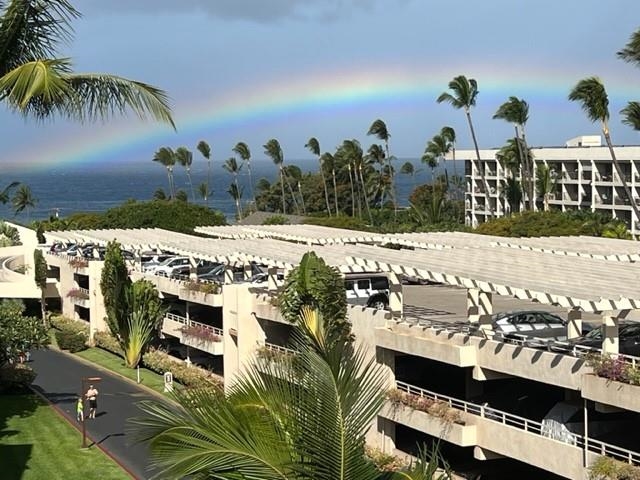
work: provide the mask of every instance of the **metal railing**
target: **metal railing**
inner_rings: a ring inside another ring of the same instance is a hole
[[[282,346],[266,342],[265,341],[264,346],[267,350],[269,350],[288,355],[294,355],[298,353],[296,350],[292,349]]]
[[[405,393],[440,402],[446,403],[449,407],[474,415],[509,426],[523,430],[530,433],[548,438],[553,438],[549,435],[545,435],[545,426],[540,422],[516,415],[490,407],[486,404],[477,404],[423,389],[401,381],[396,381],[396,388]],[[640,453],[636,452],[572,432],[569,439],[565,440],[554,438],[555,440],[581,448],[596,454],[611,457],[630,464],[640,465]]]
[[[223,330],[219,328],[206,324],[192,320],[182,316],[170,313],[165,313],[165,319],[177,322],[190,327],[196,327],[208,330],[219,336],[223,336]]]
[[[90,292],[89,289],[80,287],[76,289],[85,294],[89,297],[90,296]]]

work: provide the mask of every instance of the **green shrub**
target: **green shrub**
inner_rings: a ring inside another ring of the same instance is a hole
[[[600,456],[589,468],[589,480],[640,480],[640,468],[637,466],[628,464],[605,456]]]
[[[96,332],[93,338],[96,346],[119,356],[123,356],[123,351],[121,347],[116,338],[107,332]]]
[[[15,364],[11,365],[6,365],[0,368],[0,393],[24,393],[36,378],[36,373],[28,366],[21,364]]]
[[[167,353],[160,350],[151,350],[143,355],[143,362],[146,367],[158,373],[163,374],[168,371],[172,372],[174,380],[188,387],[197,387],[204,388],[211,387],[219,389],[223,387],[223,382],[221,378],[213,375],[208,371],[198,367],[173,360]]]
[[[290,223],[289,221],[285,216],[281,215],[272,215],[264,220],[261,225],[287,225]]]
[[[55,333],[56,340],[60,349],[67,350],[72,353],[75,353],[86,349],[87,347],[88,335],[84,332],[80,330],[65,329],[63,330],[57,330]]]

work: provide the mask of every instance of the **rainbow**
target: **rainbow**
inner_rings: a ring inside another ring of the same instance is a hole
[[[262,85],[246,85],[205,100],[195,99],[180,103],[174,113],[179,133],[201,133],[204,139],[212,131],[266,121],[294,114],[314,115],[320,113],[354,110],[363,106],[375,105],[382,113],[397,104],[434,105],[436,96],[442,92],[453,75],[444,75],[441,68],[422,69],[392,66],[382,70],[378,67],[347,71],[312,72],[294,78],[278,79]],[[175,135],[166,125],[130,120],[115,120],[108,125],[95,128],[91,126],[82,127],[90,132],[72,140],[68,138],[46,147],[38,146],[11,153],[6,157],[19,158],[20,170],[39,170],[52,167],[99,164],[105,158],[118,158],[137,148],[147,147],[151,151],[164,144],[175,145]],[[575,82],[589,74],[551,71],[525,72],[518,74],[507,68],[500,68],[493,65],[475,68],[446,66],[449,72],[468,72],[468,76],[478,79],[482,102],[503,102],[510,95],[520,96],[532,102],[569,107],[565,96]],[[612,100],[634,98],[637,89],[636,82],[627,76],[610,81],[604,77]]]

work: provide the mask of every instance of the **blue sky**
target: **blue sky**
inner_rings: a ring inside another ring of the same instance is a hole
[[[452,77],[463,74],[478,80],[480,93],[473,116],[480,145],[487,148],[501,145],[513,132],[507,123],[490,119],[498,106],[512,94],[525,99],[531,106],[527,135],[531,145],[560,145],[571,137],[599,132],[566,97],[575,82],[589,75],[600,75],[609,91],[614,143],[639,144],[638,133],[621,124],[617,113],[628,100],[640,100],[640,70],[617,59],[615,54],[640,25],[640,3],[636,0],[618,0],[604,3],[591,0],[494,0],[455,2],[417,0],[78,0],[74,4],[85,16],[74,23],[76,38],[62,53],[73,58],[77,72],[107,72],[151,83],[165,89],[172,99],[178,131],[132,118],[114,118],[103,124],[76,125],[60,120],[37,125],[3,109],[0,114],[4,134],[3,165],[21,168],[135,164],[149,162],[160,145],[194,147],[201,138],[212,144],[214,159],[225,160],[238,140],[249,144],[255,160],[265,159],[262,146],[270,138],[280,139],[287,161],[310,157],[304,146],[310,136],[318,137],[323,150],[333,151],[345,138],[357,138],[365,148],[375,140],[365,133],[376,118],[384,119],[391,134],[391,152],[400,157],[420,157],[426,143],[444,124],[456,128],[460,148],[470,148],[471,142],[463,112],[434,102]]]

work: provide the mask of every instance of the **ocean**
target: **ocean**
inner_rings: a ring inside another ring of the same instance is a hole
[[[141,200],[150,200],[158,187],[168,191],[168,181],[166,171],[162,166],[151,161],[145,164],[116,165],[86,168],[71,167],[67,168],[52,167],[51,171],[25,172],[13,172],[3,175],[0,184],[1,189],[12,181],[19,181],[28,185],[37,201],[36,207],[29,212],[23,212],[16,216],[10,204],[0,206],[0,215],[7,220],[25,223],[29,220],[45,219],[57,212],[60,218],[77,212],[103,212],[130,199]],[[227,190],[232,180],[232,176],[224,170],[219,162],[212,162],[212,179],[213,195],[209,200],[209,206],[222,211],[231,223],[235,213],[235,205]],[[261,178],[266,178],[271,182],[277,178],[277,168],[270,160],[252,161],[252,174],[254,183]],[[407,205],[409,196],[414,187],[414,180],[406,175],[396,174],[399,205]],[[191,199],[186,173],[182,167],[176,166],[174,170],[174,180],[178,189],[184,189]],[[194,186],[206,181],[206,163],[202,161],[192,167],[192,178]],[[286,162],[300,166],[303,172],[317,171],[318,164],[316,159],[306,159]],[[411,162],[422,171],[417,174],[415,182],[421,184],[429,181],[429,171],[417,160]],[[245,194],[248,199],[248,175],[243,171],[238,181],[245,186]],[[396,161],[397,170],[406,160]],[[197,202],[204,203],[198,197]]]

